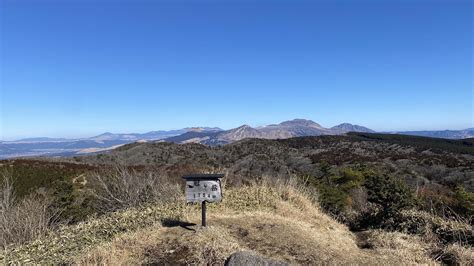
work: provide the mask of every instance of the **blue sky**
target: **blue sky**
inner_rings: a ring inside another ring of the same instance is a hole
[[[378,130],[458,129],[474,126],[473,109],[473,10],[471,1],[394,1],[138,1],[88,0],[78,1],[2,0],[0,17],[1,27],[1,107],[0,140],[31,136],[80,137],[106,132],[142,132],[161,129],[174,129],[189,126],[218,126],[226,129],[245,124],[258,126],[295,118],[308,118],[328,127],[344,122],[356,123]]]

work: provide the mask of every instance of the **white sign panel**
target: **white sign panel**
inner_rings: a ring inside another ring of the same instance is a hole
[[[186,201],[194,203],[200,203],[204,201],[209,202],[220,202],[222,198],[220,183],[218,180],[203,180],[195,181],[188,180],[186,183]]]

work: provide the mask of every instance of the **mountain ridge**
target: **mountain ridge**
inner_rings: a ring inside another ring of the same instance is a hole
[[[353,131],[354,132],[358,132],[371,133],[376,131],[361,126],[344,123],[332,128],[326,128],[311,120],[303,119],[294,119],[292,120],[284,121],[278,124],[272,124],[265,126],[254,128],[246,124],[240,126],[235,128],[219,132],[216,134],[202,134],[197,137],[195,135],[191,135],[187,138],[182,135],[178,138],[175,137],[164,139],[164,141],[179,143],[188,143],[193,142],[208,145],[219,145],[226,144],[248,138],[279,139],[308,136],[331,135],[338,135]]]
[[[275,124],[271,124],[255,128],[247,124],[231,129],[226,130],[216,127],[190,127],[174,130],[159,130],[142,133],[118,133],[106,132],[92,137],[72,139],[39,137],[27,138],[11,141],[0,141],[0,159],[30,156],[70,156],[87,153],[93,151],[102,151],[115,147],[134,142],[163,141],[177,143],[198,143],[211,146],[223,145],[247,138],[280,139],[307,136],[334,135],[343,135],[349,132],[376,133],[376,131],[360,125],[343,123],[327,128],[311,120],[298,118]],[[461,139],[474,138],[474,127],[461,130],[406,131],[380,132],[382,133],[410,135],[449,139]]]
[[[374,133],[377,132],[373,130],[366,127],[354,124],[347,123],[344,123],[331,127],[332,130],[344,132],[359,132],[370,133]]]

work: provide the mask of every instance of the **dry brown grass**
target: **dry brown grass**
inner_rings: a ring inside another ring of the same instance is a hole
[[[474,265],[474,247],[462,246],[458,244],[452,244],[443,248],[439,254],[439,259],[445,261],[446,263],[462,265]]]
[[[155,226],[126,234],[120,235],[109,243],[102,244],[92,250],[84,252],[84,255],[79,257],[74,264],[85,265],[136,265],[145,261],[145,251],[147,247],[156,242],[161,238],[161,231]]]
[[[372,249],[359,249],[356,237],[347,227],[337,222],[322,212],[312,199],[310,193],[302,192],[291,185],[271,185],[261,184],[226,190],[224,200],[221,204],[209,207],[208,220],[209,227],[202,229],[195,225],[196,231],[190,231],[180,227],[168,227],[158,226],[120,235],[113,240],[75,258],[78,264],[109,264],[120,265],[144,263],[196,264],[200,265],[221,264],[231,253],[241,250],[252,250],[265,256],[295,264],[362,264],[366,265],[395,264],[436,264],[429,256],[429,250],[419,238],[399,233],[388,233],[381,231],[371,232]],[[199,208],[191,208],[182,219],[199,224],[200,218]]]
[[[122,235],[118,237],[111,242],[100,246],[84,255],[77,258],[75,264],[82,265],[124,265],[161,263],[165,262],[172,265],[179,264],[191,264],[208,265],[223,264],[226,258],[235,251],[240,250],[237,240],[232,237],[228,232],[219,228],[210,227],[191,231],[178,227],[165,227],[158,225],[153,227]]]
[[[200,228],[195,231],[183,230],[182,228],[175,227],[171,228],[164,228],[162,231],[162,238],[153,246],[146,248],[147,263],[160,263],[167,262],[169,263],[209,265],[215,264],[222,265],[227,257],[240,248],[238,241],[223,228],[219,227]]]
[[[431,252],[434,247],[432,244],[426,242],[420,237],[397,232],[389,232],[381,230],[375,230],[367,232],[369,235],[367,242],[371,245],[371,249],[374,254],[381,259],[384,258],[388,259],[396,257],[400,258],[400,261],[406,264],[434,264],[433,259],[429,257]]]
[[[267,257],[295,264],[357,264],[361,265],[436,264],[441,261],[452,261],[465,264],[472,264],[473,249],[452,245],[440,250],[439,245],[426,243],[422,238],[401,233],[393,233],[377,230],[366,232],[366,245],[362,246],[360,238],[353,233],[349,229],[321,211],[315,200],[315,194],[291,180],[283,181],[274,181],[264,178],[250,185],[224,189],[224,202],[209,205],[208,214],[208,227],[193,226],[187,228],[179,226],[184,222],[200,223],[200,206],[185,206],[182,196],[174,202],[167,203],[158,201],[152,205],[136,207],[95,218],[73,226],[67,226],[29,244],[16,247],[10,254],[10,263],[66,263],[102,265],[166,264],[192,264],[201,265],[222,264],[229,255],[240,250],[251,250]],[[178,223],[163,223],[168,219],[174,220]],[[439,252],[433,256],[433,250]]]
[[[0,253],[0,265],[3,259],[10,263],[25,264],[23,263],[44,264],[53,264],[70,263],[74,257],[80,254],[85,254],[97,246],[109,242],[115,238],[125,233],[151,227],[165,218],[178,219],[184,211],[188,209],[184,204],[163,204],[152,206],[144,206],[123,211],[116,212],[73,225],[69,226],[61,226],[56,230],[49,233],[26,244],[12,247],[6,255]]]

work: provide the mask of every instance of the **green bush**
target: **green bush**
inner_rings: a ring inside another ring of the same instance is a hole
[[[466,191],[464,187],[458,186],[455,190],[455,198],[457,201],[457,206],[456,206],[459,212],[465,216],[469,216],[469,220],[472,220],[474,215],[474,193],[467,191]]]
[[[341,215],[348,205],[349,195],[339,187],[329,185],[323,182],[322,182],[317,185],[319,193],[319,200],[320,204],[325,210],[334,215]]]
[[[60,178],[55,180],[53,184],[54,189],[51,190],[52,197],[53,201],[51,207],[58,215],[59,222],[67,223],[76,223],[80,221],[84,220],[90,215],[94,213],[94,211],[92,207],[93,203],[91,197],[84,191],[79,191],[75,188],[73,183],[70,179],[64,178]]]
[[[402,180],[388,175],[378,173],[372,169],[361,166],[343,168],[331,174],[328,168],[324,163],[320,165],[323,175],[319,178],[306,178],[308,184],[313,184],[318,188],[320,204],[326,211],[348,224],[355,229],[385,227],[394,224],[390,221],[401,211],[413,207],[416,202],[412,192]]]
[[[371,223],[375,223],[381,225],[389,225],[391,220],[398,215],[400,211],[413,207],[416,202],[412,192],[402,180],[386,175],[372,173],[365,176],[365,181],[364,185],[368,192],[368,201],[380,206],[380,211],[373,217],[371,217],[372,221]]]
[[[335,174],[330,175],[330,168],[323,162],[320,167],[323,175],[320,179],[309,179],[310,183],[315,184],[319,192],[319,200],[322,207],[331,214],[339,216],[345,221],[344,215],[347,209],[351,205],[352,201],[350,194],[351,189],[359,188],[363,184],[364,176],[359,170],[351,168],[343,168]]]
[[[345,168],[341,170],[339,175],[333,177],[333,179],[335,183],[340,185],[342,190],[347,191],[351,189],[360,187],[364,182],[364,177],[363,173],[357,170],[355,170],[351,168]]]

